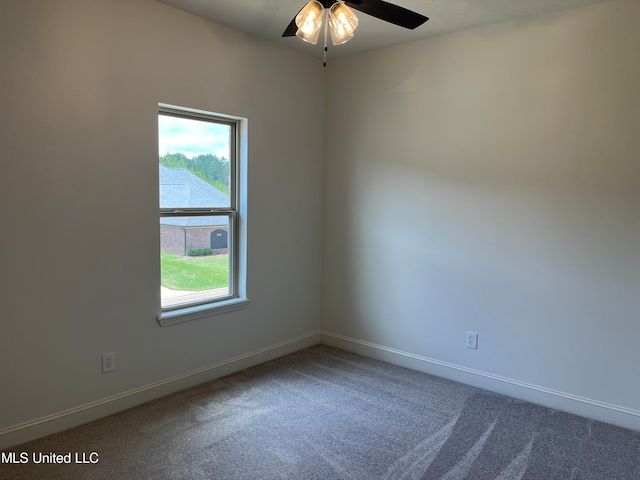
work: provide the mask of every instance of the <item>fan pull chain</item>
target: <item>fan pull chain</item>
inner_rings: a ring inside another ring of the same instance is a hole
[[[328,11],[326,8],[324,11],[324,23],[323,21],[324,27],[324,42],[323,63],[323,67],[326,67],[327,61],[328,41],[327,43],[328,37],[328,27],[329,29],[328,23],[329,19],[328,18]]]

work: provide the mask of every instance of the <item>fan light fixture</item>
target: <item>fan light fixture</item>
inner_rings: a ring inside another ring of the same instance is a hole
[[[332,5],[329,12],[329,26],[333,45],[340,45],[347,42],[354,36],[353,33],[358,25],[358,20],[355,14],[343,3],[338,2]]]
[[[328,32],[330,31],[333,45],[341,45],[354,37],[354,32],[358,25],[358,19],[350,8],[386,22],[394,24],[412,31],[427,21],[428,17],[383,0],[311,0],[303,7],[286,28],[281,37],[290,37],[297,36],[306,42],[316,45],[321,31],[324,25],[324,65],[326,66]]]
[[[316,0],[312,0],[306,4],[296,17],[295,22],[298,28],[296,35],[303,40],[316,46],[324,18],[324,8],[322,4]]]
[[[333,45],[340,45],[345,43],[355,36],[353,33],[358,25],[358,20],[355,14],[343,2],[335,2],[328,10],[328,14],[324,6],[318,0],[310,0],[303,8],[295,18],[295,23],[297,27],[296,36],[309,43],[316,45],[323,25],[325,26],[325,67],[326,65],[327,37],[327,29],[330,31]],[[327,15],[328,21],[324,22]]]

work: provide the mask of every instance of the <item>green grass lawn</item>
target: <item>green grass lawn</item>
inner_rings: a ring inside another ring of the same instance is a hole
[[[198,291],[228,286],[228,255],[218,255],[198,257],[181,257],[172,253],[161,252],[161,285],[172,290],[179,290]]]

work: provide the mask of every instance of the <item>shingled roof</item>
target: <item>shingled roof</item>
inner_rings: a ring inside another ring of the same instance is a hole
[[[160,208],[183,208],[230,207],[230,197],[187,170],[180,168],[170,168],[160,164]],[[160,223],[166,225],[185,227],[226,226],[228,220],[224,217],[180,217],[176,218],[161,218]]]

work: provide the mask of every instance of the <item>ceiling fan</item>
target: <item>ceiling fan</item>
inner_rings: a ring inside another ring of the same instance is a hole
[[[333,45],[339,45],[345,43],[351,39],[358,24],[358,19],[349,7],[384,21],[412,30],[426,22],[428,17],[399,6],[380,0],[310,0],[296,15],[284,31],[282,37],[297,36],[303,40],[312,44],[316,44],[323,25],[325,25],[324,34],[324,63],[326,67],[327,37],[327,31],[330,30]]]

